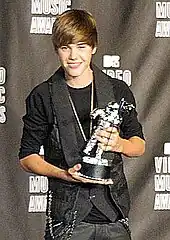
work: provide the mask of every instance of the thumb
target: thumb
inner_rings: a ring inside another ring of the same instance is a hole
[[[81,169],[81,164],[77,164],[75,165],[71,168],[67,171],[71,174],[74,174],[75,173]]]

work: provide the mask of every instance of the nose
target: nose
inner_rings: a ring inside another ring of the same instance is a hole
[[[69,58],[72,60],[76,59],[77,57],[77,52],[76,48],[72,48],[71,47],[70,52]]]

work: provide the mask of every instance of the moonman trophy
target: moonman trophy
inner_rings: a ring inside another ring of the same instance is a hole
[[[92,111],[90,115],[92,120],[96,120],[96,125],[94,129],[94,131],[91,137],[87,143],[83,151],[84,156],[81,164],[82,166],[80,172],[80,176],[91,179],[96,180],[105,180],[110,179],[110,173],[112,161],[111,159],[107,159],[103,158],[102,157],[103,150],[98,146],[98,142],[95,135],[95,132],[99,130],[105,129],[109,127],[116,127],[118,130],[123,119],[123,112],[127,112],[131,111],[134,107],[133,104],[129,104],[122,98],[119,104],[115,102],[109,102],[105,108],[103,109],[97,109],[97,108]]]

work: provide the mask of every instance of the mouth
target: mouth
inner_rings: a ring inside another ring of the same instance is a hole
[[[81,64],[81,62],[77,62],[73,63],[68,63],[68,65],[71,69],[75,69],[79,67]]]

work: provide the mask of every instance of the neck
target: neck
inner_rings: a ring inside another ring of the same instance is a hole
[[[65,73],[66,82],[68,85],[74,88],[82,88],[88,86],[93,80],[93,73],[91,69],[88,70],[88,71],[80,76],[75,76],[77,77],[70,76],[66,74]]]

